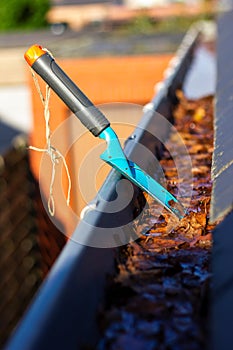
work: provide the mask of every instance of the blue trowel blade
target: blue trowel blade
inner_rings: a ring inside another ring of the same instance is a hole
[[[116,159],[107,160],[107,163],[117,170],[125,177],[150,195],[172,213],[176,215],[181,220],[185,215],[185,210],[179,201],[168,191],[149,175],[142,170],[138,165],[131,161],[128,161],[129,169],[123,168],[121,166],[121,161]],[[131,174],[128,173],[130,168]]]
[[[100,157],[106,162],[118,171],[125,177],[150,195],[172,213],[176,215],[181,220],[185,215],[185,210],[181,203],[168,191],[162,186],[154,179],[144,171],[135,163],[129,160],[127,160],[121,147],[118,139],[114,131],[109,127],[103,133],[99,135],[99,137],[106,140],[109,147],[102,153]]]

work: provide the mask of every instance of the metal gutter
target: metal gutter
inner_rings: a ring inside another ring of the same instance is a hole
[[[114,270],[114,247],[126,243],[131,239],[135,239],[135,233],[129,230],[131,221],[145,203],[142,193],[136,188],[132,197],[132,186],[126,181],[120,191],[117,187],[121,179],[119,174],[113,170],[107,178],[97,196],[85,211],[84,216],[74,233],[71,240],[67,243],[42,286],[28,311],[21,321],[6,347],[9,350],[37,350],[53,348],[60,349],[80,349],[84,346],[94,345],[98,336],[96,320],[96,313],[104,297],[104,291],[107,274]],[[133,134],[127,141],[125,149],[127,155],[150,173],[155,174],[156,170],[149,157],[141,160],[139,144],[142,144],[154,153],[159,159],[162,155],[162,141],[167,138],[169,131],[166,124],[156,122],[159,112],[170,121],[172,117],[172,108],[177,101],[175,94],[176,89],[180,88],[191,63],[195,47],[200,37],[201,27],[197,26],[192,28],[185,38],[167,77],[163,83],[163,87],[149,105],[146,106],[141,121]],[[130,203],[118,212],[109,212],[112,199],[116,199],[119,193]],[[161,137],[160,141],[144,130],[152,130],[154,127]]]
[[[233,142],[232,131],[233,121],[232,117],[233,111],[233,52],[231,43],[233,32],[233,11],[221,15],[218,21],[218,41],[217,45],[218,63],[217,75],[218,74],[215,111],[215,145],[212,169],[213,186],[211,204],[211,220],[215,221],[225,216],[224,220],[219,224],[213,234],[213,249],[212,264],[213,278],[212,297],[211,334],[211,344],[210,349],[217,350],[231,350],[233,341],[233,267],[233,198]]]
[[[215,117],[214,124],[215,134],[213,159],[212,168],[212,175],[213,185],[211,205],[211,221],[213,222],[223,217],[233,209],[233,184],[232,180],[233,166],[233,147],[232,128],[233,92],[233,77],[232,73],[233,65],[233,51],[230,43],[232,39],[233,31],[233,27],[232,23],[233,19],[233,11],[231,11],[221,16],[218,22],[218,36],[217,47],[218,57],[217,70],[218,74],[217,85],[217,94],[215,106]]]
[[[233,210],[225,219],[222,223],[218,225],[213,234],[214,244],[213,243],[212,264],[213,277],[212,280],[212,301],[211,310],[212,308],[211,317],[211,344],[210,349],[215,350],[232,350],[233,334],[232,330],[233,324],[233,271],[232,267],[233,247],[233,237],[232,233],[233,223]]]

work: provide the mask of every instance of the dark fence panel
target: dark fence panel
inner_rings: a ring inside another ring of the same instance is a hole
[[[42,205],[37,184],[33,178],[30,171],[28,155],[25,146],[25,140],[18,136],[12,142],[22,144],[15,147],[8,142],[8,150],[6,144],[1,148],[5,151],[0,157],[0,248],[1,252],[0,259],[0,317],[1,321],[0,330],[0,346],[3,345],[24,313],[28,305],[65,243],[64,236],[54,228],[47,217],[44,213],[45,211]],[[43,244],[46,239],[47,245]],[[15,135],[11,133],[10,136]]]

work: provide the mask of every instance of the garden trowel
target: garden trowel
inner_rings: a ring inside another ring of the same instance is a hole
[[[114,130],[110,127],[110,123],[103,114],[84,94],[59,66],[55,61],[51,54],[45,49],[38,45],[34,45],[25,52],[25,58],[27,62],[32,68],[55,92],[78,118],[89,131],[96,137],[103,139],[107,142],[107,149],[102,153],[100,157],[118,171],[125,177],[152,196],[156,200],[163,205],[172,213],[176,215],[180,220],[185,214],[185,210],[179,201],[154,179],[146,173],[135,163],[127,159],[121,146],[118,138]]]

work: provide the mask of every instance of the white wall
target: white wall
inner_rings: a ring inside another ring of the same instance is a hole
[[[164,0],[125,0],[124,2],[126,6],[133,8],[141,7],[145,8],[146,7],[150,7],[158,5],[165,5],[170,1]]]

